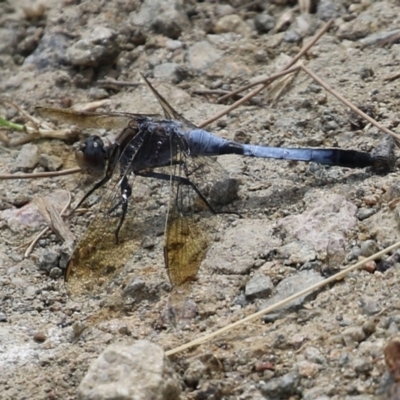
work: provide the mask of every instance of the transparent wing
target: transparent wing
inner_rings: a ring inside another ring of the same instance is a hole
[[[181,122],[189,128],[194,129],[198,128],[192,123],[186,119],[173,108],[164,98],[152,85],[142,73],[142,76],[146,83],[149,88],[157,99],[163,110],[166,119],[175,120],[181,121]]]
[[[137,250],[141,247],[145,237],[157,237],[163,230],[165,222],[165,214],[155,211],[154,203],[150,204],[149,199],[131,198],[129,202],[126,216],[118,235],[118,243],[115,236],[121,217],[121,209],[118,205],[121,198],[117,172],[114,176],[99,192],[102,196],[102,200],[92,221],[79,241],[68,263],[65,278],[69,293],[74,298],[84,295],[91,295],[98,296],[106,290],[111,289],[111,285],[118,285],[122,276],[120,272]],[[146,179],[130,175],[130,181],[133,191],[150,181]]]
[[[165,239],[164,256],[168,275],[173,285],[180,285],[186,281],[194,279],[218,229],[220,222],[216,213],[230,212],[225,206],[237,197],[238,182],[230,178],[224,169],[212,158],[204,157],[192,157],[186,153],[184,143],[180,144],[178,139],[171,141],[171,147],[175,144],[176,148],[171,154],[177,154],[173,166],[161,170],[171,174],[170,200],[165,233]],[[156,97],[163,109],[166,118],[180,121],[189,129],[196,129],[197,127],[177,112],[158,92],[143,75],[145,81]]]
[[[114,129],[123,129],[133,120],[139,117],[150,117],[159,118],[159,114],[139,114],[120,112],[91,112],[77,111],[69,109],[62,109],[46,107],[36,107],[36,111],[41,115],[45,117],[73,125],[76,125],[85,128]]]

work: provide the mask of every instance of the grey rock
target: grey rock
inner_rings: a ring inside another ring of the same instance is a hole
[[[135,303],[137,303],[141,301],[147,297],[148,287],[147,289],[146,284],[141,278],[133,277],[130,281],[125,287],[123,291],[123,295],[124,297],[128,297],[132,299],[134,299]]]
[[[24,59],[24,64],[34,64],[38,69],[42,69],[50,66],[57,67],[55,66],[65,65],[67,61],[66,53],[70,40],[65,34],[61,33],[46,32],[41,39],[37,47],[34,52]]]
[[[177,40],[167,40],[166,43],[166,48],[172,51],[182,48],[183,44],[181,41]]]
[[[7,322],[7,317],[5,313],[1,312],[0,313],[0,322]]]
[[[310,270],[305,270],[300,272],[282,280],[276,287],[276,295],[269,299],[263,304],[261,308],[265,308],[274,304],[286,298],[311,286],[323,280],[320,274]],[[307,295],[299,298],[295,300],[289,304],[280,309],[283,310],[292,307],[298,307],[307,299]]]
[[[132,15],[131,22],[135,25],[147,27],[151,27],[155,32],[173,39],[178,39],[184,29],[190,26],[189,21],[185,13],[183,2],[182,0],[145,0],[141,5],[139,12]]]
[[[305,348],[303,353],[306,359],[309,361],[319,364],[323,364],[326,362],[326,358],[323,356],[318,348],[311,346],[309,346]]]
[[[101,88],[96,88],[94,87],[89,89],[88,95],[90,99],[97,100],[108,98],[109,96],[108,92],[105,89]]]
[[[154,78],[162,80],[168,80],[175,84],[180,83],[187,75],[185,69],[178,64],[174,63],[163,63],[156,66],[153,71]]]
[[[350,353],[346,352],[343,352],[339,357],[338,361],[338,365],[342,367],[347,365],[350,361],[351,357]]]
[[[145,400],[149,399],[160,400],[174,400],[180,397],[180,387],[178,379],[172,367],[166,357],[161,347],[147,341],[142,340],[130,345],[113,344],[109,346],[91,365],[86,375],[80,384],[78,390],[78,400]]]
[[[16,167],[23,170],[35,168],[39,161],[40,152],[38,147],[33,144],[29,143],[22,146],[20,151],[16,159]]]
[[[346,258],[346,261],[349,262],[354,261],[352,260],[357,260],[361,254],[361,250],[360,247],[356,246],[354,246],[350,251]]]
[[[388,335],[393,336],[397,334],[398,332],[398,327],[395,321],[391,321],[388,328],[386,332],[387,334]]]
[[[236,14],[231,14],[221,17],[216,23],[214,27],[214,33],[218,34],[230,32],[234,32],[239,34],[246,35],[250,33],[250,29],[246,23],[244,22],[242,18]]]
[[[302,399],[305,400],[331,400],[331,397],[329,396],[323,395],[319,395],[319,393],[323,393],[327,389],[324,387],[317,386],[313,388],[312,389],[303,391],[303,395]]]
[[[38,267],[39,269],[49,271],[58,265],[59,260],[60,256],[60,252],[57,250],[53,248],[47,248],[40,256],[38,262]]]
[[[370,217],[374,214],[375,214],[376,210],[375,210],[371,208],[360,208],[357,213],[357,218],[361,221],[366,219]]]
[[[306,211],[297,215],[290,215],[277,221],[276,226],[285,238],[285,242],[288,243],[295,241],[301,242],[308,247],[313,249],[317,252],[325,252],[334,243],[348,242],[346,237],[350,231],[354,230],[357,224],[357,220],[355,216],[357,209],[355,205],[348,201],[342,196],[336,194],[332,194],[323,198],[315,199],[310,199],[304,198],[309,205]]]
[[[368,257],[378,252],[379,250],[379,248],[377,244],[374,240],[367,240],[363,242],[362,242],[360,247],[361,251],[361,255],[365,257]]]
[[[276,24],[275,18],[271,16],[268,13],[264,12],[255,16],[254,21],[255,27],[258,33],[263,34],[261,33],[266,33],[273,29],[275,26],[275,22]]]
[[[340,2],[331,0],[320,0],[317,4],[317,14],[318,18],[324,21],[329,21],[329,20],[338,18],[346,12],[345,7]]]
[[[207,41],[202,41],[194,44],[188,49],[187,54],[187,60],[189,67],[198,70],[202,70],[210,66],[220,59],[222,53]]]
[[[59,157],[46,154],[42,154],[39,158],[39,164],[44,168],[49,171],[55,171],[59,170],[63,166],[63,162],[61,158]]]
[[[205,374],[206,372],[206,368],[204,364],[199,360],[196,360],[189,364],[189,365],[184,374],[183,378],[187,385],[194,388],[196,387],[201,379]]]
[[[337,35],[339,39],[355,40],[360,39],[365,37],[376,29],[377,20],[371,14],[363,13],[358,16],[355,20],[349,21],[339,25],[339,28],[337,32]]]
[[[344,342],[346,346],[350,346],[353,347],[360,342],[362,342],[366,337],[365,333],[362,328],[363,327],[356,326],[352,326],[354,327],[349,327],[345,329],[342,333],[342,335]]]
[[[117,41],[117,34],[114,30],[101,26],[97,26],[86,36],[67,49],[67,59],[73,66],[96,67],[104,63],[109,64],[113,62],[119,53],[119,47]]]
[[[55,267],[51,269],[49,275],[52,279],[57,279],[61,277],[63,272],[62,269],[58,268],[59,267]]]
[[[247,298],[263,298],[268,297],[271,293],[273,289],[273,284],[271,278],[262,274],[256,273],[247,283],[245,289],[245,294]]]
[[[382,308],[377,300],[373,297],[366,296],[360,298],[359,304],[364,314],[371,316],[376,314],[380,312]]]
[[[285,41],[289,43],[299,43],[302,39],[301,35],[296,31],[294,30],[288,30],[290,31],[286,31],[284,37],[284,41]]]
[[[352,366],[354,369],[358,374],[362,373],[366,373],[370,372],[373,368],[374,363],[373,362],[372,358],[364,357],[359,357],[352,360]]]
[[[263,394],[269,398],[273,399],[280,398],[286,398],[297,393],[297,389],[299,385],[299,376],[297,372],[291,372],[279,377],[271,379],[268,381],[261,381],[259,384],[259,388]]]
[[[394,30],[381,32],[373,33],[358,41],[363,45],[366,46],[371,46],[375,45],[396,35],[400,33],[400,29],[396,29]]]
[[[254,267],[254,260],[260,252],[260,249],[277,247],[281,242],[273,233],[272,225],[265,222],[265,220],[255,220],[247,222],[239,220],[236,222],[235,226],[224,231],[220,241],[208,251],[204,264],[204,268],[209,268],[219,273],[232,275],[248,273],[251,268]]]
[[[282,246],[277,249],[278,254],[283,258],[286,259],[289,264],[303,264],[307,262],[313,261],[317,258],[317,254],[313,248],[310,244],[299,241],[293,241]]]

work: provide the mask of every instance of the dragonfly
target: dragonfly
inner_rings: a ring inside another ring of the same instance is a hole
[[[106,284],[110,283],[138,249],[150,228],[159,222],[139,204],[131,199],[138,193],[135,184],[139,177],[156,179],[167,183],[169,195],[164,228],[164,262],[171,285],[178,286],[195,278],[218,229],[215,215],[235,212],[229,207],[238,194],[238,181],[231,178],[213,156],[232,154],[251,157],[293,160],[352,168],[379,167],[383,159],[367,152],[334,148],[287,148],[245,144],[222,138],[193,124],[176,111],[142,74],[144,80],[160,104],[164,115],[109,112],[81,112],[65,109],[38,107],[38,112],[47,117],[88,128],[122,129],[111,144],[107,145],[96,135],[88,136],[77,154],[78,162],[84,170],[103,175],[79,202],[75,209],[101,187],[104,193],[96,214],[74,250],[66,268],[65,280],[71,295],[99,294]]]

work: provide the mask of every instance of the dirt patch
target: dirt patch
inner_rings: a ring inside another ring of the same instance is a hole
[[[75,301],[68,296],[62,279],[64,250],[54,234],[42,238],[28,259],[19,246],[45,225],[31,205],[34,197],[52,195],[53,203],[63,208],[68,190],[77,202],[92,184],[79,175],[43,179],[0,181],[0,373],[1,399],[73,399],[90,365],[109,344],[127,344],[146,338],[167,350],[248,315],[266,305],[266,297],[282,296],[286,280],[297,276],[303,285],[398,241],[398,209],[387,204],[399,197],[397,170],[380,176],[370,171],[292,162],[228,156],[217,159],[225,169],[242,183],[235,204],[243,217],[222,216],[218,234],[185,301],[171,315],[171,291],[163,260],[163,223],[168,203],[168,184],[148,179],[138,180],[133,196],[154,223],[115,282],[115,291]],[[399,45],[393,37],[399,25],[400,10],[396,1],[350,3],[321,1],[311,15],[281,1],[243,6],[242,2],[149,1],[59,2],[48,0],[43,8],[28,1],[0,2],[0,88],[3,95],[33,114],[35,105],[60,107],[107,99],[105,110],[160,114],[160,107],[140,76],[143,72],[170,103],[196,125],[228,107],[216,102],[217,97],[257,78],[277,72],[332,17],[335,24],[302,59],[309,68],[362,110],[373,110],[373,117],[392,130],[398,130],[399,80],[394,76],[398,71]],[[383,399],[391,384],[383,356],[384,345],[398,333],[399,264],[378,261],[367,270],[362,270],[283,311],[239,328],[221,337],[170,359],[182,388],[181,399]],[[264,91],[207,128],[222,137],[281,147],[338,147],[369,152],[381,142],[384,133],[358,119],[302,72],[272,106]],[[74,165],[72,144],[61,140],[40,140],[19,160],[21,148],[1,149],[0,173],[65,168]],[[80,238],[89,220],[84,215],[71,219],[71,231]],[[1,114],[17,123],[22,121],[12,108],[3,106]],[[115,293],[122,287],[123,296],[116,307]],[[131,82],[131,86],[118,86],[114,81]],[[99,129],[95,133],[104,137],[110,132]],[[251,297],[245,287],[251,279]],[[24,133],[13,133],[13,139],[23,137]],[[91,200],[96,207],[100,195]]]

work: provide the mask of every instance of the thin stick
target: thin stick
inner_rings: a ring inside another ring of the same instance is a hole
[[[33,249],[42,236],[47,233],[50,229],[50,227],[48,226],[42,230],[32,241],[28,248],[27,249],[24,254],[24,258],[28,258],[31,253]],[[60,216],[64,215],[64,214],[68,208],[71,202],[72,197],[70,192],[68,192],[69,196],[67,204],[65,205],[60,214]]]
[[[275,304],[248,316],[234,323],[228,325],[216,331],[173,349],[166,351],[166,355],[169,356],[173,355],[200,344],[207,342],[214,338],[223,334],[243,324],[254,320],[264,315],[276,310],[289,303],[316,290],[320,289],[328,284],[344,278],[346,275],[362,266],[368,262],[374,260],[395,249],[400,247],[400,241],[383,250],[349,267],[326,279],[303,290]]]
[[[264,84],[265,85],[271,82],[271,80],[275,79],[280,76],[285,75],[285,70],[287,74],[290,73],[289,69],[318,41],[322,35],[326,33],[329,29],[333,23],[333,20],[330,20],[312,40],[307,45],[303,47],[297,55],[277,74],[275,74],[268,78],[257,81],[242,87],[228,94],[223,96],[216,101],[221,102],[228,98],[237,94],[241,92],[249,89],[260,84]]]
[[[78,173],[83,171],[82,170],[82,169],[78,167],[74,167],[76,168],[67,169],[59,171],[52,171],[37,173],[14,174],[0,174],[0,180],[21,179],[31,179],[42,178],[60,176]]]
[[[109,79],[102,80],[98,80],[96,83],[99,85],[104,86],[111,85],[115,86],[132,87],[136,87],[142,85],[142,83],[138,83],[126,81],[120,81],[113,79],[109,78]]]
[[[328,85],[310,70],[302,64],[301,68],[314,80],[330,93],[359,115],[365,119],[376,127],[380,130],[400,141],[400,135],[397,134],[388,129],[366,114],[337,92]]]
[[[266,87],[266,83],[260,87],[254,90],[239,100],[234,103],[226,109],[218,113],[212,117],[205,121],[200,124],[199,127],[202,128],[208,125],[218,119],[227,114],[231,111],[258,94],[260,92]],[[288,70],[279,72],[279,73],[273,75],[265,80],[266,81],[271,82],[277,78],[299,70],[299,65]]]

